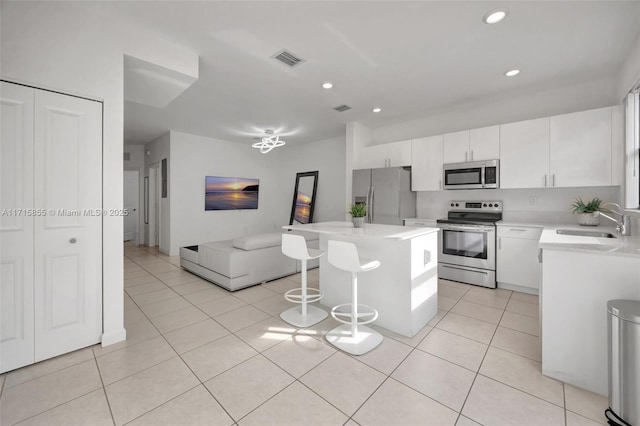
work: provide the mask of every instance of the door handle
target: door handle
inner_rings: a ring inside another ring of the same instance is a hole
[[[470,161],[473,161],[474,154],[473,156],[474,153],[473,150],[471,150]]]
[[[501,243],[502,239],[501,237],[499,238],[498,239],[498,249],[500,250],[502,249],[501,245],[502,247]]]
[[[552,186],[555,187],[555,174],[552,174]]]
[[[75,244],[77,241],[77,239],[75,238],[71,238],[69,241],[70,244]]]

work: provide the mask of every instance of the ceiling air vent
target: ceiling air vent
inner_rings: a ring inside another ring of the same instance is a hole
[[[292,53],[284,49],[271,56],[276,60],[292,68],[298,65],[305,60],[298,57]]]
[[[342,112],[347,111],[351,109],[351,107],[347,105],[341,105],[334,108],[333,109],[339,112]]]

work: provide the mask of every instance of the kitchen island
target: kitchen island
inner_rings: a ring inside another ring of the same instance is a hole
[[[378,310],[379,316],[375,324],[402,335],[413,338],[437,313],[438,259],[437,228],[410,228],[392,225],[364,224],[362,228],[354,228],[351,222],[324,222],[301,225],[284,226],[283,229],[315,233],[319,235],[319,250],[327,251],[328,240],[334,240],[352,242],[357,246],[360,257],[382,262],[380,267],[372,271],[358,274],[358,293],[359,303],[368,305]],[[338,269],[329,264],[326,254],[320,258],[320,289],[324,295],[320,303],[328,308],[351,301],[351,277],[349,273]]]

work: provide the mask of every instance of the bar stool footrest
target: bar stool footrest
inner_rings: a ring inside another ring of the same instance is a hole
[[[339,305],[332,308],[331,315],[335,320],[344,324],[351,324],[355,322],[358,325],[364,325],[375,321],[378,317],[378,311],[375,309],[367,305],[358,304],[357,307],[358,311],[355,319],[351,312],[352,303],[348,303]],[[349,312],[340,312],[339,309],[344,308],[349,307]],[[348,320],[342,319],[343,318],[348,318]]]
[[[306,302],[302,300],[302,287],[298,288],[295,288],[286,292],[284,295],[284,297],[287,301],[300,304]],[[319,289],[307,287],[307,294],[306,303],[313,303],[318,301],[323,298],[323,293]]]

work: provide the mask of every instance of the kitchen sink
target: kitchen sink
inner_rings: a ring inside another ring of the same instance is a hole
[[[610,233],[605,231],[585,230],[563,229],[557,229],[555,233],[563,235],[582,236],[600,238],[617,238],[616,236]]]

